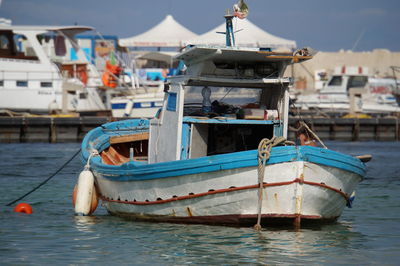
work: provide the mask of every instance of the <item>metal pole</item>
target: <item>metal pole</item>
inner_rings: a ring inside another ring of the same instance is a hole
[[[234,16],[229,14],[228,14],[224,16],[226,20],[226,46],[231,47],[231,46],[235,46],[235,42],[233,29],[233,25],[232,20]]]

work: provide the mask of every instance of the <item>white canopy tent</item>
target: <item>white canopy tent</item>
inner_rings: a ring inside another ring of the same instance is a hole
[[[173,61],[174,55],[175,57],[178,53],[179,52],[165,51],[160,51],[156,52],[146,52],[135,57],[138,59],[141,59],[158,61],[169,62]]]
[[[199,35],[192,32],[177,22],[171,15],[167,15],[163,21],[149,30],[141,34],[128,38],[124,38],[119,40],[119,45],[125,47],[184,47],[184,41],[195,38]]]
[[[292,40],[289,40],[275,36],[263,30],[251,22],[247,19],[235,19],[233,23],[235,34],[235,40],[236,46],[257,47],[263,47],[277,49],[293,50],[296,49],[296,42]],[[216,33],[219,32],[226,32],[226,26],[225,22],[213,29],[195,38],[189,39],[185,43],[186,45],[190,44],[197,45],[225,45],[226,39],[224,34]]]

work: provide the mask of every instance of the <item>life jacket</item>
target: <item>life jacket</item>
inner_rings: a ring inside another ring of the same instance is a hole
[[[102,76],[102,80],[104,85],[108,87],[114,88],[118,86],[117,78],[120,74],[122,70],[118,65],[112,65],[107,59],[106,63],[105,70]]]

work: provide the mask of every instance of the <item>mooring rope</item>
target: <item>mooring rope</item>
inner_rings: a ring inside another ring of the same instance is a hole
[[[318,141],[319,141],[322,146],[326,149],[327,149],[327,147],[318,136],[315,132],[312,131],[304,121],[300,121],[302,127],[303,125],[309,133]]]
[[[89,170],[90,168],[90,162],[92,157],[95,156],[99,155],[99,152],[95,149],[93,149],[90,153],[84,168],[84,170]]]
[[[319,141],[322,146],[326,149],[328,149],[327,147],[318,136],[314,131],[312,131],[305,121],[301,115],[298,106],[297,108],[295,104],[293,101],[289,101],[289,104],[293,106],[295,108],[297,115],[300,119],[299,121],[300,127],[298,128],[289,127],[289,129],[295,132],[297,132],[303,129],[304,128],[318,141]],[[323,114],[329,118],[324,112]]]
[[[266,163],[270,157],[270,154],[273,147],[281,145],[294,145],[295,143],[286,139],[287,138],[273,136],[271,139],[265,138],[260,141],[258,148],[258,169],[257,167],[258,175],[258,201],[257,222],[255,226],[254,224],[254,229],[259,231],[262,229],[261,224],[261,220],[262,200],[264,184],[264,176]]]
[[[306,130],[307,136],[309,132],[310,133],[314,139],[318,141],[320,143],[323,148],[328,149],[327,147],[314,131],[303,121],[299,121],[300,126],[298,128],[292,127],[290,125],[289,129],[294,132],[298,132],[304,129]]]
[[[6,206],[10,206],[20,200],[24,198],[38,189],[45,184],[52,178],[55,176],[67,165],[80,153],[81,149],[79,149],[72,157],[61,166],[58,170],[37,186],[30,191],[25,194],[17,199],[5,205]]]

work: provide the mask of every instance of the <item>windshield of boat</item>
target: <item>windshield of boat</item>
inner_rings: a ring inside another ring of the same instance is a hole
[[[260,89],[256,89],[227,87],[210,87],[210,99],[211,103],[215,101],[226,104],[233,105],[241,105],[252,104],[254,103],[259,104],[260,99],[261,91]],[[202,104],[203,100],[203,96],[202,93],[203,87],[192,87],[185,89],[185,104]]]
[[[341,86],[342,84],[342,76],[332,76],[331,80],[329,81],[328,86]]]
[[[347,86],[347,88],[364,87],[368,81],[368,77],[366,76],[350,76],[349,79]]]
[[[90,61],[91,56],[89,50],[84,50],[80,48],[75,40],[70,38],[66,35],[61,32],[48,32],[46,33],[37,35],[37,38],[46,54],[52,61],[57,62],[75,61],[86,62]]]
[[[185,90],[185,106],[184,115],[194,116],[208,114],[212,115],[217,114],[221,116],[235,116],[241,113],[241,110],[251,109],[259,115],[264,115],[264,110],[270,110],[272,114],[281,108],[279,107],[284,95],[285,88],[279,84],[260,89],[262,88],[248,88],[226,87],[211,87],[206,86],[186,87]]]
[[[30,42],[24,35],[20,34],[14,34],[10,31],[0,31],[0,56],[6,58],[10,58],[28,60],[38,60],[37,56]]]

